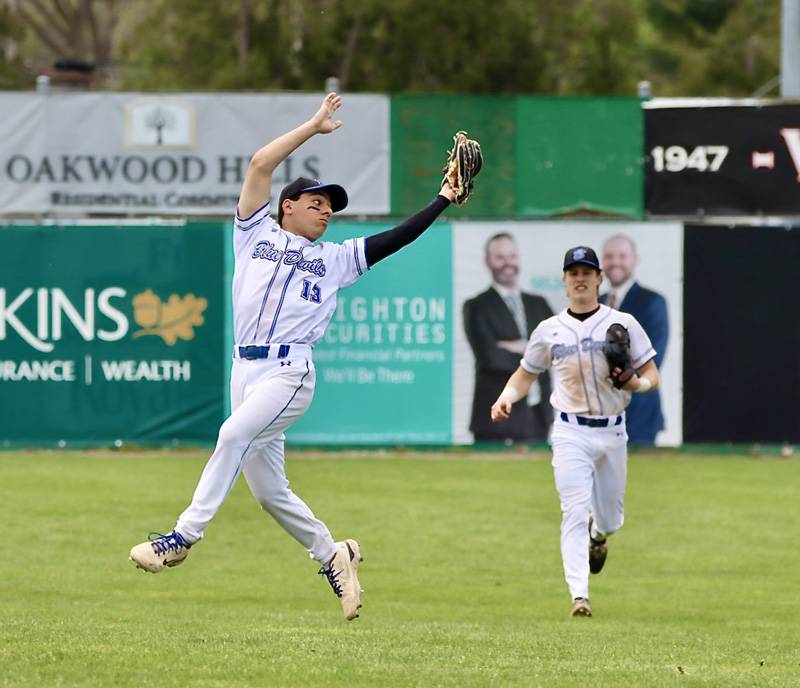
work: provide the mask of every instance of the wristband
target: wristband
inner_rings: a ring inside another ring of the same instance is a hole
[[[652,388],[652,384],[648,378],[644,377],[639,377],[639,385],[635,392],[640,393],[644,393],[649,392]]]
[[[510,385],[507,385],[500,394],[499,399],[505,399],[509,400],[512,405],[521,399],[522,395],[517,391],[517,389]]]

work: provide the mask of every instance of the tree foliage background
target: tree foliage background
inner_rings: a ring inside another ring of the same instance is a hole
[[[780,74],[780,0],[461,0],[457,7],[427,0],[226,0],[0,0],[0,88],[32,88],[37,74],[49,69],[56,60],[78,60],[96,65],[94,87],[144,91],[285,90],[322,90],[326,77],[338,77],[341,90],[353,92],[443,92],[572,95],[633,95],[638,81],[649,80],[655,96],[749,96]]]

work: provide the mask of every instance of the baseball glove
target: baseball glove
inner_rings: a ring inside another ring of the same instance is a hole
[[[452,150],[448,152],[448,158],[442,171],[444,175],[442,183],[448,182],[456,194],[455,203],[458,206],[464,205],[472,195],[474,188],[474,178],[481,169],[483,161],[481,147],[477,141],[467,138],[466,132],[460,130],[453,138],[454,142]]]
[[[608,364],[612,383],[616,389],[621,389],[636,373],[632,365],[630,350],[630,337],[626,328],[618,323],[611,324],[606,332],[604,353]]]

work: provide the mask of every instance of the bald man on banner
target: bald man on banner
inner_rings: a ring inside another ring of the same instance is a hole
[[[669,333],[669,325],[666,299],[662,295],[639,284],[634,273],[640,261],[634,239],[625,234],[616,234],[605,241],[602,252],[602,268],[609,286],[608,291],[600,297],[600,302],[618,310],[633,315],[642,326],[656,351],[655,364],[660,369],[665,355]],[[654,445],[657,433],[664,429],[664,421],[661,404],[660,391],[656,390],[650,394],[635,394],[626,410],[626,423],[630,444]]]

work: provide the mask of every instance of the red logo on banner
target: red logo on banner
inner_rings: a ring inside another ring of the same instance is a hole
[[[767,168],[768,169],[774,169],[775,163],[775,157],[773,151],[764,152],[754,151],[752,153],[752,165],[753,169]]]

